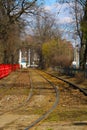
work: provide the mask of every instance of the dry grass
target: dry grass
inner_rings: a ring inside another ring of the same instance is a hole
[[[76,80],[76,83],[79,84],[85,81],[85,78],[84,73],[77,73],[75,76]]]

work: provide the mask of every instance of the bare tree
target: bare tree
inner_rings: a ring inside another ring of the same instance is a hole
[[[52,39],[54,39],[60,37],[61,37],[61,35],[59,31],[58,25],[56,23],[56,19],[54,14],[54,17],[51,13],[44,11],[46,10],[41,10],[37,13],[39,14],[35,17],[37,18],[33,20],[35,20],[34,23],[36,23],[34,26],[33,30],[35,39],[36,46],[35,46],[37,49],[38,54],[40,57],[39,56],[40,60],[40,65],[43,69],[44,65],[44,58],[42,52],[42,45],[46,42]]]
[[[79,36],[80,42],[80,67],[83,69],[85,69],[85,65],[87,61],[87,0],[63,0],[60,2],[65,3],[63,2],[68,3],[73,3],[74,7],[73,9],[74,9],[73,13],[75,21],[76,28],[75,33],[75,35]],[[72,8],[72,6],[69,7]],[[57,0],[59,1],[61,0]]]
[[[24,22],[22,18],[23,18],[25,14],[28,15],[32,15],[36,13],[37,9],[38,6],[36,6],[37,2],[37,0],[3,0],[5,1],[1,0],[0,1],[0,40],[4,47],[6,57],[8,57],[8,61],[7,59],[6,63],[11,62],[11,57],[10,59],[11,55],[15,55],[18,48],[18,44],[21,42],[18,43],[19,40],[20,42],[20,37],[21,29],[25,29],[23,28],[24,26]]]
[[[87,58],[87,23],[86,25],[87,21],[87,1],[86,0],[82,1],[75,0],[74,13],[76,22],[74,23],[76,23],[76,27],[77,35],[79,36],[80,40],[80,67],[83,69],[85,69],[85,66]]]

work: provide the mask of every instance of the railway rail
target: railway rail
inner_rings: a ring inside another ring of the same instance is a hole
[[[4,112],[0,112],[0,116],[6,113],[20,108],[26,104],[30,99],[32,95],[32,91],[31,82],[30,76],[28,72],[27,70],[27,72],[28,78],[30,79],[28,79],[30,83],[26,83],[28,84],[24,83],[26,84],[22,83],[23,81],[22,80],[24,79],[21,79],[21,75],[23,75],[23,71],[19,71],[18,70],[17,75],[14,76],[14,74],[9,76],[12,76],[11,79],[12,77],[12,81],[10,78],[1,79],[4,81],[1,81],[5,83],[0,83],[0,89],[4,90],[2,91],[2,93],[1,93],[0,92],[0,96],[3,96],[3,94],[1,94],[3,93],[6,94],[4,93],[9,93],[9,91],[11,91],[13,89],[17,89],[17,87],[24,87],[22,88],[26,87],[27,88],[28,87],[30,89],[29,94],[26,99],[25,101],[18,105],[8,110],[7,108]],[[25,70],[24,72],[26,72]],[[3,101],[3,97],[2,98]]]
[[[75,84],[66,80],[66,79],[61,78],[52,74],[45,71],[42,72],[49,74],[50,76],[51,74],[51,76],[63,81],[64,82],[68,84],[74,88],[79,90],[80,91],[86,96],[87,96],[87,89],[86,88],[82,88]]]
[[[55,95],[56,93],[55,98],[56,98],[54,103],[52,107],[45,113],[40,117],[28,126],[24,129],[26,130],[29,130],[30,129],[38,123],[44,119],[55,109],[58,104],[59,100],[59,95],[58,86],[54,86],[56,85],[53,83],[48,79],[41,74],[36,71],[36,73],[37,73],[49,83],[51,87],[55,90]],[[49,89],[49,88],[48,87],[48,89]]]
[[[40,74],[38,73],[42,79],[43,79],[47,82],[49,82],[45,84],[49,84],[50,87],[46,88],[46,86],[42,87],[44,88],[34,88],[34,86],[32,84],[32,78],[30,78],[30,73],[32,73],[28,71],[30,80],[30,89],[29,94],[26,100],[24,100],[26,101],[21,104],[11,109],[5,111],[1,113],[0,112],[0,116],[6,113],[8,113],[12,111],[17,111],[15,110],[20,109],[25,106],[26,108],[26,106],[29,102],[29,101],[31,98],[33,94],[33,89],[37,89],[37,91],[40,89],[49,89],[47,90],[51,92],[49,93],[53,92],[51,93],[55,95],[55,101],[51,108],[48,110],[46,111],[48,112],[46,112],[39,118],[32,123],[24,129],[27,130],[33,127],[34,126],[49,115],[55,108],[57,106],[59,99],[59,94],[57,86],[56,86],[50,81]],[[13,78],[15,79],[11,81],[13,82],[14,80],[14,83],[10,83],[10,87],[7,87],[7,84],[5,87],[9,88],[8,89],[12,88],[12,84],[16,86],[18,81],[17,82],[18,78],[22,77],[21,76],[21,70],[17,77]],[[3,86],[0,88],[4,87],[4,84],[0,84]],[[25,83],[24,86],[26,87]],[[8,82],[10,81],[9,79]],[[25,70],[24,71],[25,73]],[[23,71],[22,72],[23,74]]]
[[[39,70],[39,72],[37,70],[36,71],[39,75],[42,76],[44,79],[47,80],[53,87],[55,89],[55,92],[56,92],[56,98],[57,98],[54,104],[52,107],[49,111],[47,111],[46,113],[36,120],[37,120],[32,123],[27,128],[24,129],[27,130],[31,129],[32,127],[35,126],[36,124],[39,123],[41,120],[45,119],[47,115],[51,113],[53,111],[53,109],[55,109],[56,105],[57,105],[59,100],[58,98],[59,98],[59,94],[58,94],[58,86],[54,83],[54,81],[52,82],[52,77],[62,81],[70,85],[69,86],[72,86],[74,89],[77,89],[80,90],[84,95],[87,96],[87,92],[82,89],[81,88],[75,85],[76,85],[66,80],[62,79],[63,78],[58,77],[51,74],[49,73],[44,71],[41,71]],[[45,76],[43,76],[45,74]],[[43,73],[45,73],[43,74]],[[50,77],[49,77],[50,76]],[[72,89],[72,88],[71,88]]]
[[[40,107],[42,108],[38,107],[34,107],[35,106],[34,101],[33,99],[36,99],[37,101],[37,96],[35,98],[35,95],[41,95],[45,95],[45,97],[49,95],[49,98],[51,98],[53,94],[53,99],[54,98],[52,102],[51,103],[49,99],[49,104],[50,104],[48,108],[41,113],[37,119],[33,119],[33,121],[31,118],[31,121],[26,123],[21,129],[28,130],[32,128],[32,127],[36,127],[39,122],[40,122],[48,117],[49,117],[50,113],[56,108],[59,102],[59,91],[61,91],[64,96],[65,93],[63,93],[63,89],[67,89],[64,91],[70,92],[69,94],[73,93],[70,91],[73,90],[74,90],[75,86],[71,87],[70,86],[73,85],[67,82],[69,85],[68,87],[61,86],[62,88],[62,92],[60,87],[58,83],[58,82],[55,81],[60,80],[58,81],[62,80],[64,82],[66,82],[63,78],[63,80],[57,77],[56,77],[53,75],[49,73],[44,72],[39,70],[31,69],[27,70],[24,70],[24,75],[25,73],[29,74],[27,76],[30,81],[29,85],[31,86],[28,86],[26,85],[28,84],[22,83],[22,81],[23,80],[23,82],[25,81],[25,78],[22,76],[24,79],[22,79],[22,80],[20,80],[20,85],[23,85],[23,88],[27,88],[28,87],[29,93],[28,92],[26,100],[19,105],[14,108],[9,110],[9,111],[13,112],[18,111],[18,112],[23,108],[24,111],[29,109],[31,110],[30,106],[31,107],[33,107],[32,112],[30,112],[34,114],[33,111],[33,110],[38,109],[40,108],[40,109],[44,109],[43,105]],[[21,76],[21,70],[18,77],[17,75],[16,81],[18,78],[19,80]],[[18,81],[16,82],[15,80],[15,85],[19,84]],[[30,105],[32,102],[34,105]],[[62,95],[60,95],[60,99],[62,96]],[[38,77],[40,78],[38,81]],[[21,91],[21,87],[19,87],[20,89]],[[45,100],[41,101],[44,102],[44,101]],[[20,129],[20,128],[21,127],[17,128]],[[23,70],[22,73],[23,75]],[[77,95],[78,97],[78,94]]]

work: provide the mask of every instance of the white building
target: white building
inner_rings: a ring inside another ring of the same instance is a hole
[[[38,67],[38,62],[39,62],[38,58],[39,59],[36,53],[32,51],[33,52],[32,54],[30,48],[27,52],[25,49],[23,52],[20,48],[19,53],[19,63],[21,68],[34,67]]]
[[[25,55],[24,57],[21,50],[19,50],[19,63],[21,68],[27,68],[27,57]]]

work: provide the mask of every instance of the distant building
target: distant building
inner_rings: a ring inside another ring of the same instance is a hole
[[[32,51],[29,49],[23,49],[25,50],[21,49],[19,51],[19,63],[21,68],[34,67],[38,67],[39,59],[37,53],[35,53],[33,49]]]
[[[19,63],[21,68],[26,68],[27,66],[26,67],[27,63],[26,57],[24,57],[22,52],[20,48],[19,53]]]

